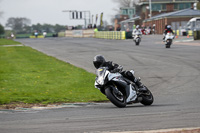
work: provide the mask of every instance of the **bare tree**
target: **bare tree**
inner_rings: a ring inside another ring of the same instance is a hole
[[[3,15],[3,11],[0,11],[0,19]],[[1,0],[0,1],[1,3]]]
[[[121,7],[135,7],[138,8],[139,6],[138,6],[139,0],[113,0],[113,2],[115,2],[119,4],[119,7],[117,8],[112,9],[115,10],[117,13],[120,13],[120,9]],[[136,10],[138,10],[136,9]],[[137,12],[137,11],[136,12]]]
[[[131,5],[131,7],[137,4],[139,0],[113,0],[113,2],[119,3],[119,6],[122,7],[130,7]]]
[[[139,0],[112,0],[113,2],[118,3],[119,7],[118,5],[118,8],[112,9],[114,10],[118,13],[116,14],[120,14],[120,8],[123,7],[136,7],[136,14],[140,14],[140,7],[139,4],[138,6]],[[111,19],[111,22],[114,23],[114,19]]]
[[[0,13],[0,19],[3,15],[3,12],[1,10]]]

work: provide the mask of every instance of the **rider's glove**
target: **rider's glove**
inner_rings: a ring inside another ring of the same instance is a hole
[[[123,68],[123,67],[119,65],[118,67],[110,71],[113,73],[120,72],[118,73],[122,72]]]

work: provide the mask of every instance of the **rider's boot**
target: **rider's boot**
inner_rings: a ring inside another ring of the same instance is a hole
[[[143,92],[147,91],[146,87],[140,82],[140,77],[138,80],[134,75],[134,71],[132,70],[130,71],[125,71],[125,75],[131,80],[138,86],[138,90],[141,92]]]
[[[141,92],[146,92],[147,90],[145,86],[138,80],[134,83],[138,86],[138,90]]]
[[[165,35],[163,38],[163,43],[165,40]]]

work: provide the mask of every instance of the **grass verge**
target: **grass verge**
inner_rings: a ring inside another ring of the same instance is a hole
[[[14,47],[0,47],[0,105],[11,104],[17,105],[21,103],[22,104],[47,104],[69,102],[81,102],[102,101],[106,100],[105,96],[98,91],[98,90],[94,88],[94,83],[95,75],[84,70],[59,60],[53,57],[47,56],[29,47],[24,46],[18,47],[12,46]]]
[[[4,39],[0,39],[0,46],[3,45],[13,45],[20,44],[22,43],[12,40]]]

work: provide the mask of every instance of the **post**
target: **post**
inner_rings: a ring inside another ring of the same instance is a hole
[[[152,9],[151,0],[149,0],[149,5],[150,15],[150,19],[152,16]]]

